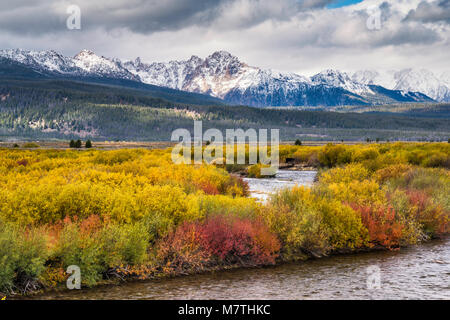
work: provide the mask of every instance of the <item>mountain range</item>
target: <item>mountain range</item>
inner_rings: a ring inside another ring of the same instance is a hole
[[[227,104],[261,107],[272,106],[317,106],[368,105],[419,102],[450,102],[450,73],[444,73],[440,76],[435,76],[432,72],[425,70],[406,69],[399,71],[386,71],[364,70],[350,74],[336,70],[325,70],[311,77],[307,77],[294,73],[286,73],[250,66],[226,51],[218,51],[203,59],[195,56],[183,61],[145,63],[139,58],[132,61],[124,61],[100,56],[89,50],[83,50],[73,57],[67,57],[55,51],[33,51],[18,49],[0,50],[0,65],[14,61],[14,68],[3,71],[3,75],[8,72],[29,70],[35,77],[79,79],[114,79],[137,85],[150,85],[206,95],[223,100]]]

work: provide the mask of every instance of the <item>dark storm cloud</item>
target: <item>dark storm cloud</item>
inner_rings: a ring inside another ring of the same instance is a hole
[[[450,0],[441,0],[430,3],[423,1],[418,5],[417,9],[411,10],[405,19],[405,21],[419,21],[427,23],[442,22],[450,24]]]
[[[55,14],[55,8],[50,1],[41,1],[43,0],[31,1],[20,0],[16,1],[10,1],[6,3],[2,3],[2,9],[0,12],[0,31],[7,31],[16,34],[40,34],[50,32],[57,32],[62,30],[65,26],[65,21],[68,16],[63,12],[60,14]]]
[[[64,32],[66,27],[65,22],[69,15],[66,11],[70,4],[77,4],[81,10],[83,29],[90,29],[101,28],[107,30],[118,28],[127,28],[133,31],[143,33],[166,30],[175,30],[195,24],[201,25],[212,21],[217,15],[221,6],[234,0],[166,0],[162,1],[151,0],[147,1],[141,0],[124,0],[112,1],[102,0],[96,1],[80,0],[72,2],[39,0],[35,1],[21,1],[5,4],[0,12],[0,29],[18,34],[39,34]]]
[[[162,31],[174,31],[193,26],[210,26],[219,18],[225,15],[230,8],[244,4],[248,11],[254,10],[253,14],[248,14],[239,25],[252,26],[270,19],[277,20],[284,20],[302,11],[322,8],[333,1],[331,0],[281,0],[276,3],[271,0],[137,0],[96,0],[60,1],[38,0],[34,1],[19,0],[2,5],[2,11],[0,11],[0,29],[6,31],[17,34],[34,34],[57,33],[66,31],[67,7],[72,4],[78,5],[81,9],[83,29],[93,29],[100,28],[108,31],[116,29],[128,29],[136,33],[147,34]],[[283,10],[276,10],[277,5]],[[236,27],[230,24],[230,28]]]
[[[161,1],[157,1],[137,1],[140,3],[133,5],[129,5],[124,1],[122,5],[111,8],[107,11],[97,8],[87,12],[86,19],[86,24],[93,26],[104,27],[105,29],[126,28],[139,33],[151,33],[157,31],[172,30],[176,30],[195,25],[208,25],[218,17],[223,6],[235,0],[169,0]]]

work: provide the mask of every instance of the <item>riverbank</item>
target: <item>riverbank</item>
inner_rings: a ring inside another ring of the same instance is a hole
[[[202,299],[225,300],[230,298],[244,300],[249,298],[256,299],[284,300],[315,299],[450,299],[447,286],[448,268],[450,261],[450,238],[430,241],[419,246],[411,246],[398,251],[379,251],[357,254],[346,254],[320,259],[314,259],[299,263],[285,263],[275,266],[253,269],[238,269],[169,278],[121,283],[117,285],[104,285],[89,289],[49,291],[45,293],[19,299],[62,299],[66,300],[79,299],[146,299],[157,300]],[[372,290],[367,289],[367,267],[379,266],[381,274],[380,289]]]

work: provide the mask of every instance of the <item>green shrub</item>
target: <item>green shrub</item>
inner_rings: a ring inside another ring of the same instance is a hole
[[[21,147],[26,148],[38,148],[40,147],[37,143],[31,142],[27,143],[26,143]]]
[[[71,265],[75,265],[80,267],[82,284],[88,286],[94,286],[102,277],[102,273],[108,269],[101,265],[102,259],[102,254],[101,250],[102,244],[94,237],[95,233],[90,231],[83,232],[78,224],[66,219],[64,223],[64,227],[61,231],[57,245],[54,249],[51,260],[56,261],[60,261],[64,270]]]
[[[144,223],[136,223],[123,225],[114,224],[108,225],[103,229],[99,235],[99,241],[102,245],[101,250],[101,262],[107,267],[112,268],[121,265],[138,265],[144,263],[147,259],[147,249],[150,239],[147,227]]]
[[[347,151],[345,146],[339,145],[328,144],[320,151],[318,155],[318,159],[321,165],[321,166],[331,168],[339,164],[343,164],[351,162],[351,154]]]
[[[262,173],[261,169],[264,168],[270,168],[270,166],[268,165],[256,164],[251,166],[247,168],[248,176],[248,177],[253,178],[263,178],[272,177],[276,175],[276,171],[274,170],[268,169],[270,170],[270,174],[262,175]]]
[[[48,254],[46,239],[44,236],[46,234],[40,229],[34,229],[26,230],[17,226],[0,222],[0,292],[6,293],[10,293],[18,290],[23,292],[27,292],[27,286],[32,287],[38,285],[38,280],[45,268],[45,264]]]

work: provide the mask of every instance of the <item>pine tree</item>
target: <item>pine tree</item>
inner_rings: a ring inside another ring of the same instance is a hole
[[[82,144],[81,140],[79,138],[75,143],[75,148],[81,148]]]
[[[72,148],[75,148],[75,141],[73,140],[71,140],[69,145],[71,149]]]
[[[92,148],[92,144],[91,140],[87,140],[85,144],[85,148]]]

